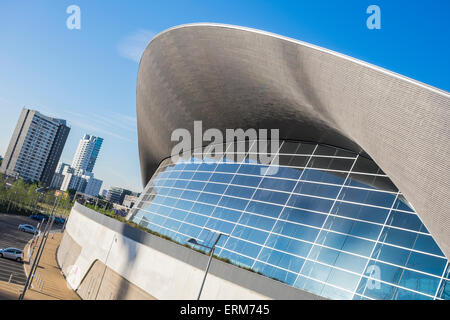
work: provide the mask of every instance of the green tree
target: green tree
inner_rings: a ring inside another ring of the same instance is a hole
[[[72,202],[70,198],[69,192],[65,191],[61,196],[60,205],[61,210],[60,211],[62,214],[67,216],[70,212],[70,210],[72,206]]]
[[[39,196],[39,195],[36,191],[38,187],[36,183],[32,183],[34,184],[29,185],[27,192],[27,203],[30,208],[33,208],[38,200]]]
[[[27,186],[23,179],[17,179],[12,185],[8,192],[10,197],[10,201],[13,208],[21,208],[25,207],[25,203],[27,198]]]

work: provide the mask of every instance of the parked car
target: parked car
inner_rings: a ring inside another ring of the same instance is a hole
[[[19,262],[23,261],[23,251],[19,249],[15,248],[7,248],[3,249],[0,249],[0,258],[5,258],[15,260]]]
[[[20,226],[19,224],[18,230],[24,232],[35,234],[37,234],[39,232],[34,226],[27,224],[21,224]]]
[[[60,217],[55,217],[54,222],[57,224],[63,224],[65,223],[65,219]]]
[[[34,220],[43,221],[47,221],[49,218],[49,216],[42,214],[38,213],[38,214],[31,215],[30,218]]]

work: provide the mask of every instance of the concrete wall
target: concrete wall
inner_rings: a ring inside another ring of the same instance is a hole
[[[77,290],[77,292],[83,299],[92,300],[153,300],[156,299],[124,278],[119,274],[108,267],[100,261],[96,260],[87,273]]]
[[[208,258],[207,256],[172,242],[131,227],[111,218],[107,217],[76,203],[72,209],[60,247],[57,253],[58,262],[67,278],[68,283],[83,299],[95,299],[99,290],[98,299],[196,299],[204,274]],[[322,299],[317,296],[297,289],[277,281],[214,259],[203,290],[202,299]]]

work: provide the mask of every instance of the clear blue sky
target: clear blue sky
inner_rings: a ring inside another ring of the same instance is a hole
[[[163,1],[43,0],[38,1],[0,0],[0,155],[4,155],[22,106],[33,107],[45,114],[66,119],[72,128],[61,159],[70,163],[79,140],[85,132],[103,137],[104,143],[94,170],[96,177],[104,180],[103,188],[118,185],[138,191],[142,190],[137,145],[135,95],[138,59],[143,47],[156,34],[172,26],[196,22],[213,22],[239,25],[268,31],[325,47],[380,66],[445,90],[450,91],[450,0],[409,1],[395,0],[378,1],[370,0],[258,1],[239,0],[209,1]],[[366,8],[373,3],[381,8],[381,30],[369,30],[366,26]],[[73,3],[81,8],[81,30],[66,29],[66,8]]]

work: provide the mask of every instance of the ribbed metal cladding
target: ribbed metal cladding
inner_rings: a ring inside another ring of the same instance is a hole
[[[338,146],[358,152],[366,152],[390,178],[410,202],[447,257],[450,257],[450,117],[450,97],[448,93],[355,59],[301,42],[261,31],[232,26],[209,24],[193,24],[170,29],[155,37],[144,52],[139,69],[137,88],[138,131],[142,180],[146,184],[160,161],[169,155],[174,142],[169,141],[172,131],[177,128],[185,128],[192,131],[194,120],[203,120],[203,128],[217,128],[223,130],[227,128],[279,128],[281,138],[318,142]]]

